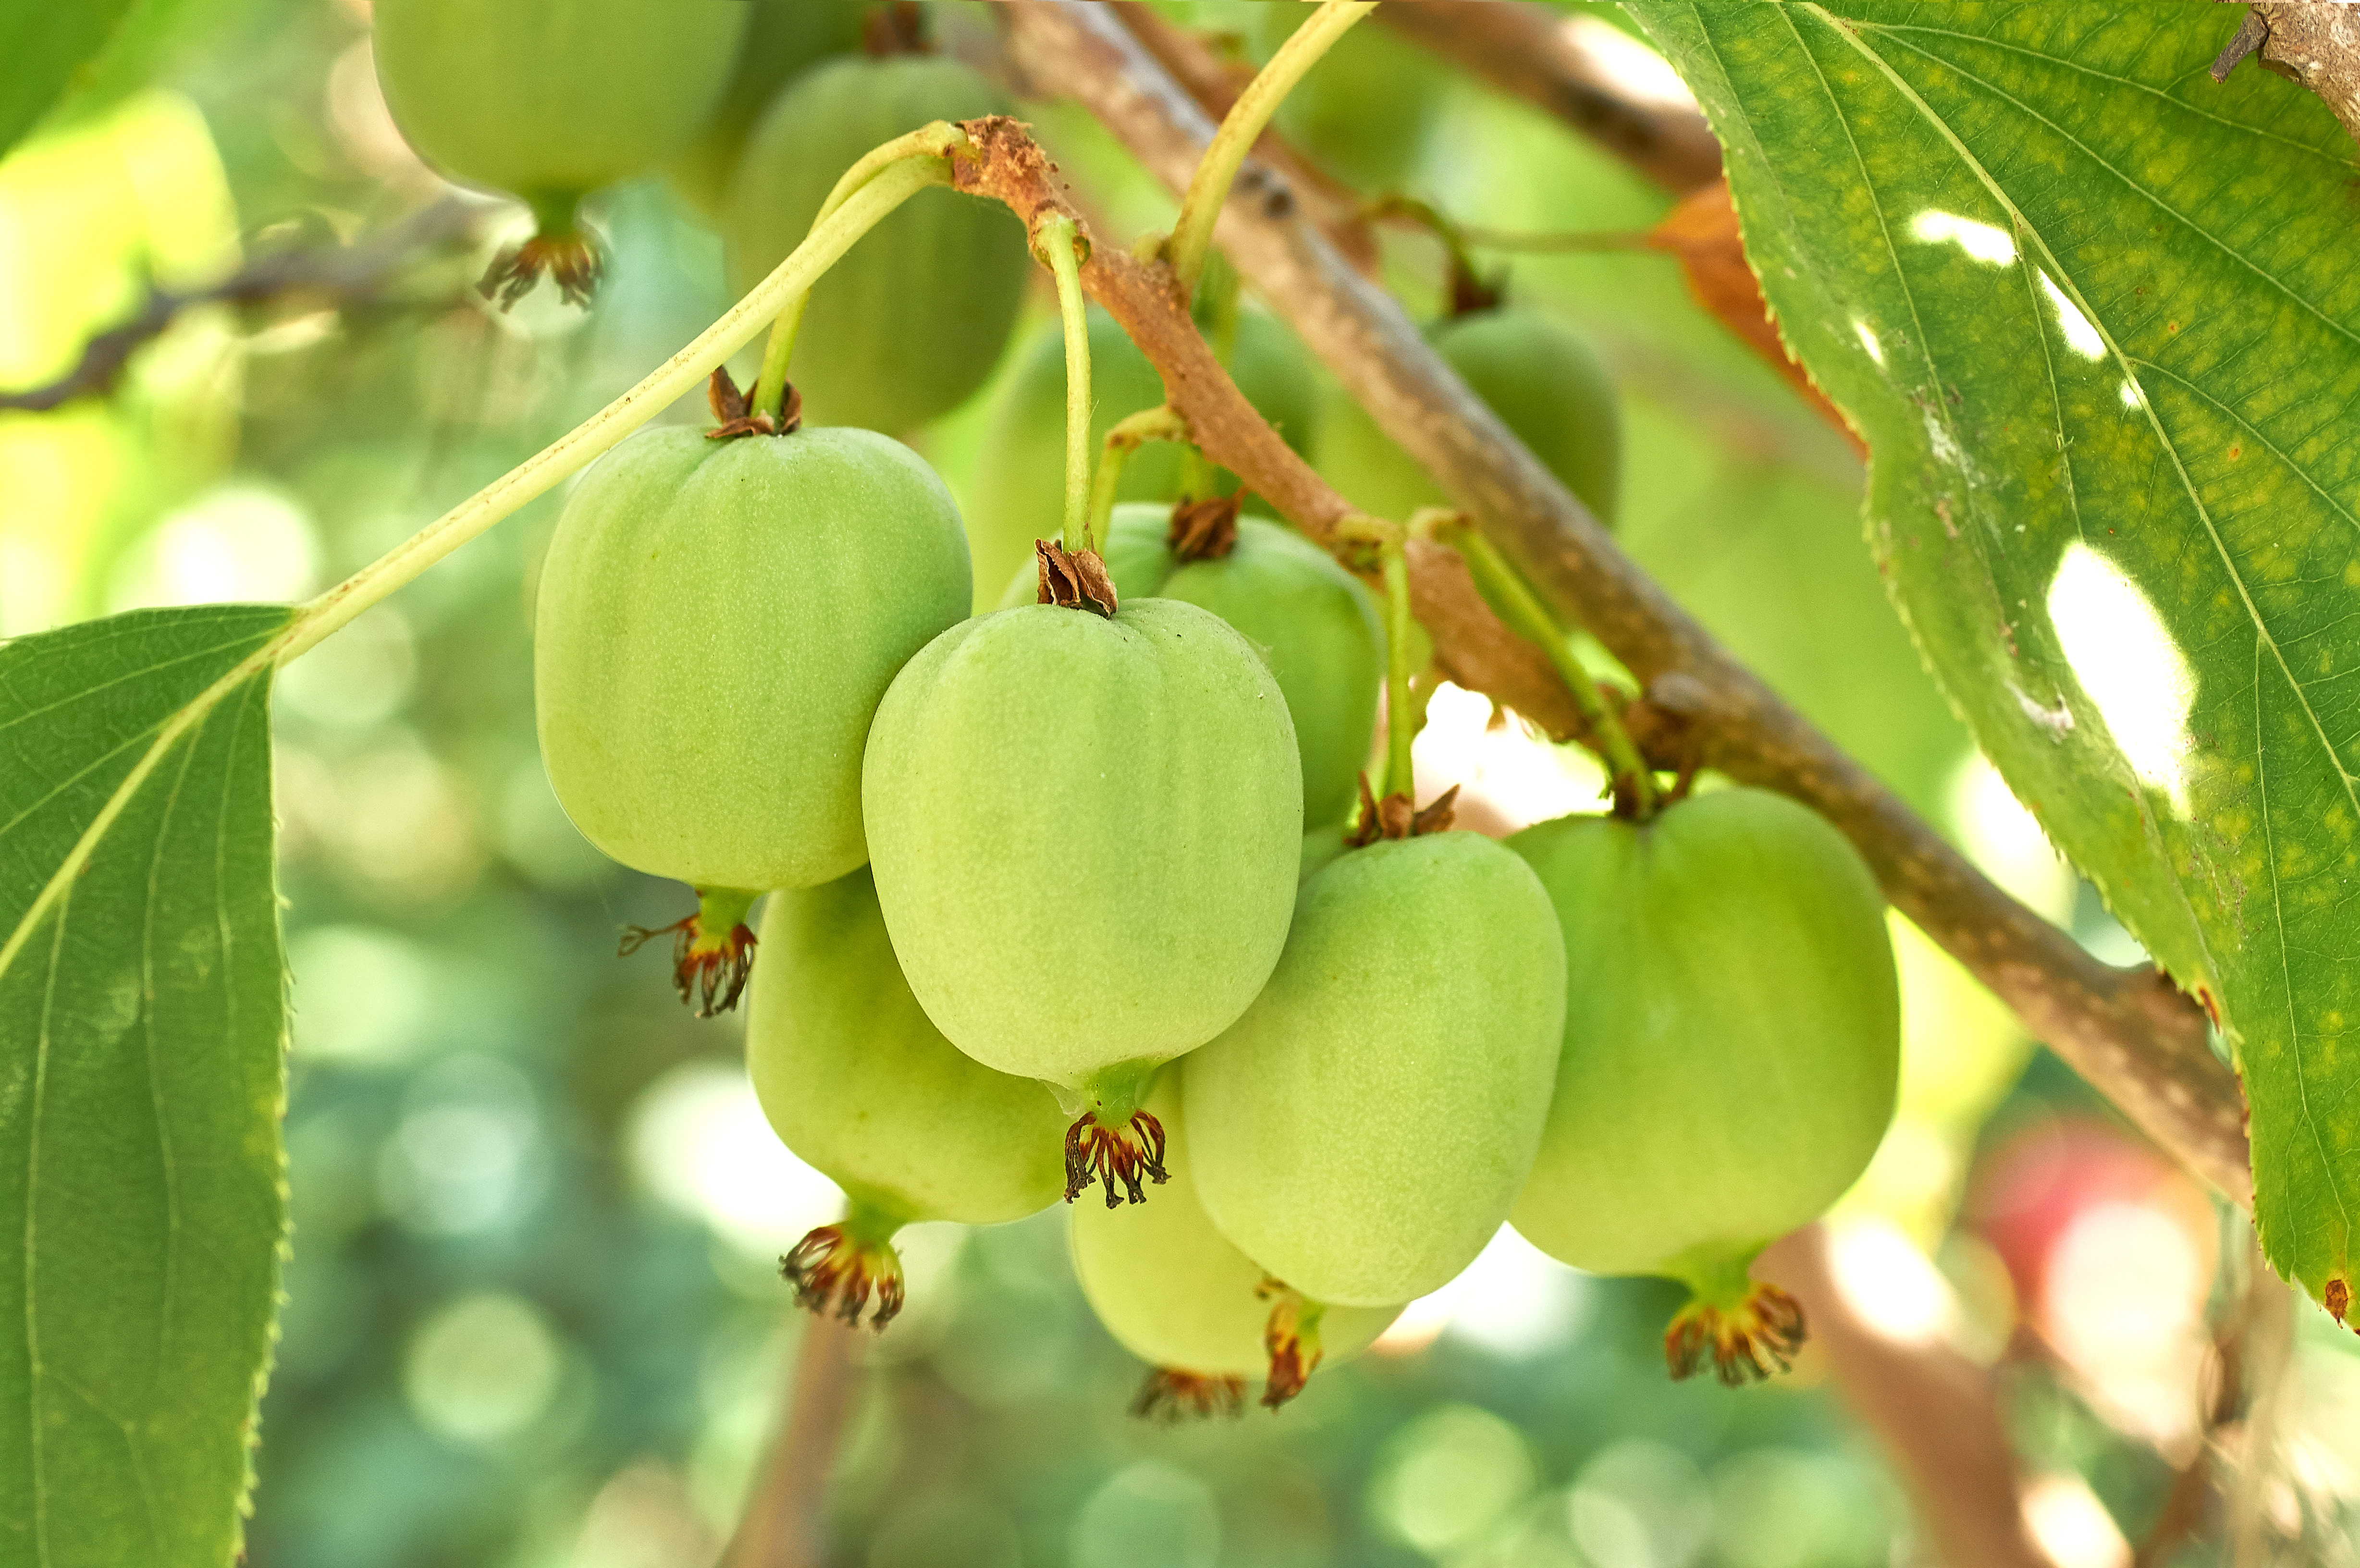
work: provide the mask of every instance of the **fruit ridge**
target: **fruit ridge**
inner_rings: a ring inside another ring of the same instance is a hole
[[[1504,1220],[1529,1170],[1546,1116],[1565,1008],[1564,947],[1540,882],[1514,855],[1471,833],[1438,833],[1345,852],[1304,884],[1284,953],[1269,984],[1237,1024],[1182,1064],[1196,1180],[1207,1209],[1223,1234],[1269,1271],[1323,1301],[1361,1305],[1406,1301],[1440,1287],[1473,1259]]]
[[[1218,558],[1181,561],[1168,542],[1174,508],[1157,504],[1130,503],[1115,507],[1102,554],[1122,598],[1158,596],[1192,603],[1222,617],[1262,654],[1284,696],[1298,743],[1306,823],[1315,826],[1339,822],[1349,810],[1374,735],[1384,659],[1382,626],[1370,592],[1324,550],[1293,530],[1256,517],[1238,517],[1232,548]],[[1033,575],[1021,572],[1000,598],[1002,608],[1032,602]]]
[[[908,448],[868,430],[807,428],[790,435],[716,441],[677,426],[637,434],[591,468],[567,503],[541,570],[535,631],[537,720],[543,757],[559,799],[585,837],[623,864],[705,888],[755,889],[817,884],[842,876],[866,859],[860,809],[860,757],[870,718],[901,663],[966,612],[967,568],[956,510],[940,479]]]

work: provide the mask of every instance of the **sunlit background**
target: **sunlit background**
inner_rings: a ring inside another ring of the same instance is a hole
[[[617,929],[676,919],[686,894],[606,864],[569,825],[543,779],[531,732],[530,590],[560,497],[536,504],[289,670],[278,691],[278,804],[295,1011],[289,1130],[295,1227],[247,1559],[258,1568],[704,1568],[727,1535],[799,1334],[775,1258],[837,1203],[834,1188],[772,1138],[741,1071],[739,1022],[687,1018],[652,955],[616,960]],[[1775,1386],[1737,1393],[1666,1381],[1657,1344],[1672,1288],[1580,1277],[1504,1235],[1460,1280],[1411,1308],[1363,1361],[1323,1372],[1284,1415],[1167,1429],[1123,1414],[1140,1369],[1088,1318],[1054,1211],[1003,1228],[909,1232],[910,1310],[873,1348],[835,1497],[837,1562],[882,1568],[1211,1568],[1211,1564],[1812,1568],[1918,1562],[1907,1498],[1813,1356]],[[504,317],[466,288],[514,220],[489,203],[467,246],[401,270],[355,310],[186,310],[105,398],[0,419],[0,633],[20,634],[137,605],[301,596],[332,583],[569,427],[684,342],[723,307],[718,242],[653,181],[601,198],[611,282],[586,316],[538,294]],[[1839,1278],[1864,1317],[1899,1341],[1950,1344],[2000,1376],[2035,1533],[2060,1565],[2123,1565],[2206,1430],[2213,1336],[2248,1268],[2250,1240],[1925,941],[1900,925],[1908,1051],[1902,1116],[1834,1230]],[[1518,260],[1511,287],[1589,331],[1625,387],[1628,547],[1719,635],[2012,888],[2111,961],[2138,953],[1967,744],[1886,604],[1860,536],[1858,469],[1846,446],[1690,301],[1668,258],[1614,252]],[[376,93],[365,0],[186,0],[62,117],[0,163],[0,390],[46,383],[155,289],[201,288],[262,253],[367,235],[448,193],[399,142]],[[1663,215],[1666,199],[1548,120],[1411,60],[1403,67],[1426,103],[1403,186],[1469,221],[1507,229],[1637,232]],[[2272,1421],[2289,1460],[2262,1502],[2278,1519],[2340,1519],[2360,1495],[2360,1345],[2305,1308]],[[1597,771],[1445,688],[1416,752],[1428,788],[1457,782],[1494,826],[1597,808]],[[2049,603],[2066,648],[2141,774],[2174,780],[2176,713],[2136,708],[2140,601],[2094,556],[2062,568]],[[1169,221],[1170,202],[1071,109],[1027,109],[1118,238]],[[914,441],[959,488],[972,464],[990,390]],[[1388,237],[1388,278],[1420,314],[1439,303],[1431,243]],[[1979,253],[1995,236],[1922,213],[1916,238]],[[1165,5],[1182,20],[1239,27],[1247,6]],[[1661,64],[1633,45],[1633,71],[1660,88]]]

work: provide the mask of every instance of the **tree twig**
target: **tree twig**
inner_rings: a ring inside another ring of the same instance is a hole
[[[1645,696],[1631,716],[1635,740],[1669,764],[1686,748],[1734,779],[1795,796],[1830,818],[1862,850],[1893,904],[1965,964],[2047,1042],[2158,1143],[2240,1204],[2252,1201],[2242,1098],[2233,1074],[2210,1051],[2203,1014],[2156,971],[2107,966],[1991,882],[1899,800],[1737,661],[1648,577],[1436,354],[1397,304],[1352,269],[1300,212],[1290,187],[1266,166],[1249,161],[1225,210],[1218,237],[1244,275],[1384,429],[1481,523],[1559,615],[1588,628],[1643,682]],[[1198,444],[1314,537],[1326,539],[1349,507],[1252,410],[1193,331],[1166,269],[1101,245],[1084,281],[1155,365]],[[1169,188],[1182,189],[1214,128],[1193,100],[1101,8],[1070,0],[1003,0],[1011,49],[1034,82],[1053,82],[1089,109]],[[1450,679],[1493,696],[1557,735],[1580,734],[1579,717],[1540,652],[1507,633],[1481,602],[1452,552],[1414,540],[1409,558],[1417,608]],[[1062,201],[1044,158],[1012,125],[960,179],[963,187],[1000,197],[1026,219]]]
[[[826,1562],[825,1499],[854,1407],[857,1330],[830,1315],[813,1315],[803,1322],[799,1348],[780,1391],[781,1419],[751,1487],[737,1530],[722,1558],[723,1568],[819,1568]]]
[[[1653,101],[1634,92],[1608,46],[1612,25],[1590,17],[1569,17],[1531,0],[1387,0],[1375,17],[1439,57],[1450,60],[1504,93],[1525,100],[1599,145],[1671,193],[1681,196],[1720,178],[1721,151],[1695,105]]]
[[[84,397],[104,396],[115,387],[137,350],[165,332],[184,310],[205,304],[249,305],[300,298],[316,298],[331,305],[348,306],[377,299],[391,277],[430,253],[469,241],[495,205],[477,199],[451,194],[352,245],[328,248],[290,248],[263,255],[215,284],[184,292],[152,289],[139,310],[128,320],[92,338],[70,371],[43,386],[13,392],[0,391],[0,410],[47,412]]]
[[[1880,1441],[1914,1502],[1934,1559],[1953,1568],[2054,1568],[2031,1537],[2022,1511],[2019,1477],[1993,1375],[1947,1344],[1896,1340],[1863,1314],[1841,1287],[1825,1227],[1814,1225],[1781,1239],[1763,1254],[1755,1271],[1802,1302],[1812,1345],[1825,1356],[1845,1402]]]
[[[2316,4],[2307,0],[2264,0],[2250,5],[2240,27],[2211,70],[2214,82],[2222,82],[2246,55],[2257,53],[2260,65],[2319,94],[2355,140],[2360,140],[2360,18],[2348,4]]]

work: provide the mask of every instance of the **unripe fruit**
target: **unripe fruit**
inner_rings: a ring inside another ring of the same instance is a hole
[[[1157,596],[1193,603],[1219,615],[1262,653],[1283,691],[1295,729],[1303,776],[1305,821],[1312,825],[1341,821],[1354,799],[1357,777],[1370,757],[1384,659],[1382,626],[1370,593],[1326,552],[1293,530],[1254,517],[1237,517],[1217,553],[1184,562],[1172,549],[1173,508],[1135,502],[1114,508],[1104,553],[1109,574],[1122,598]],[[1037,573],[1020,571],[1000,601],[1004,608],[1029,603],[1036,596]]]
[[[728,183],[746,142],[764,109],[787,83],[826,57],[858,48],[867,5],[847,3],[811,4],[794,0],[751,0],[750,14],[730,77],[701,131],[665,168],[673,189],[702,215],[718,221],[725,214]]]
[[[1000,203],[940,188],[922,191],[858,241],[812,290],[788,371],[810,418],[900,433],[955,408],[987,380],[1005,346],[1032,267],[1022,226]],[[932,57],[836,59],[803,74],[772,103],[748,141],[731,182],[726,234],[731,285],[742,293],[801,245],[826,196],[849,166],[878,146],[936,120],[960,120],[1005,112],[1011,107],[997,91],[957,61]]]
[[[883,1296],[873,1320],[880,1330],[898,1304],[900,1271],[889,1238],[902,1225],[936,1219],[984,1225],[1018,1219],[1055,1203],[1064,1186],[1056,1143],[1065,1119],[1041,1083],[992,1072],[956,1051],[933,1026],[906,985],[865,867],[819,887],[772,893],[761,926],[763,961],[749,1006],[746,1050],[753,1087],[782,1143],[844,1189],[851,1208],[847,1225],[815,1230],[790,1258],[803,1304],[858,1320],[873,1287]]]
[[[720,441],[679,427],[641,431],[591,467],[567,502],[541,569],[535,631],[536,709],[542,754],[557,796],[585,836],[621,863],[710,890],[810,886],[842,876],[866,859],[860,805],[860,759],[871,716],[902,663],[966,612],[968,570],[956,506],[934,472],[904,446],[868,430],[825,428]]]
[[[951,627],[908,663],[879,710],[863,768],[863,800],[879,896],[911,987],[942,1032],[987,1067],[1050,1082],[1080,1105],[1069,1192],[1101,1175],[1112,1203],[1119,1176],[1139,1199],[1137,1171],[1155,1173],[1153,1134],[1128,1134],[1155,1066],[1208,1040],[1244,1010],[1276,963],[1293,905],[1301,821],[1300,769],[1283,694],[1258,656],[1220,619],[1186,603],[1150,598],[1126,604],[1113,618],[1049,604],[1006,611]]]
[[[1621,412],[1612,381],[1586,340],[1571,327],[1538,311],[1510,307],[1480,311],[1440,323],[1429,332],[1435,350],[1550,472],[1579,497],[1601,523],[1612,528],[1619,512],[1622,457]],[[1403,521],[1421,506],[1454,505],[1420,466],[1349,399],[1338,398],[1321,426],[1317,467],[1354,504],[1374,515]]]
[[[1843,835],[1802,805],[1764,791],[1736,788],[1674,804],[1643,825],[1594,815],[1544,822],[1508,841],[1539,872],[1562,923],[1569,996],[1555,1096],[1538,1159],[1512,1223],[1541,1250],[1593,1273],[1663,1275],[1686,1281],[1698,1298],[1666,1338],[1676,1373],[1685,1375],[1710,1353],[1724,1381],[1762,1375],[1800,1344],[1799,1309],[1770,1286],[1750,1286],[1745,1270],[1764,1245],[1822,1214],[1864,1170],[1893,1115],[1898,1071],[1898,989],[1881,896],[1870,873]]]
[[[540,229],[534,240],[486,275],[486,290],[519,299],[545,267],[572,299],[585,301],[598,274],[595,246],[576,228],[574,209],[585,193],[654,168],[683,147],[711,114],[733,65],[748,10],[726,0],[684,0],[662,6],[629,0],[379,0],[374,9],[374,51],[383,98],[404,136],[422,158],[456,180],[514,194],[532,206]]]
[[[1292,1396],[1318,1364],[1342,1362],[1367,1347],[1399,1315],[1400,1306],[1320,1308],[1271,1278],[1217,1231],[1196,1198],[1178,1095],[1168,1074],[1147,1104],[1166,1131],[1168,1182],[1151,1205],[1111,1210],[1094,1204],[1076,1204],[1070,1213],[1069,1239],[1077,1279],[1097,1317],[1117,1340],[1153,1367],[1133,1410],[1142,1415],[1238,1408],[1245,1378],[1268,1377],[1263,1402],[1274,1408]]]
[[[1280,105],[1275,121],[1280,133],[1326,169],[1365,191],[1399,187],[1411,170],[1439,111],[1445,82],[1442,68],[1418,47],[1393,36],[1382,26],[1363,22],[1340,36]],[[1275,51],[1310,13],[1304,6],[1267,5],[1255,6],[1257,42],[1265,58]]]
[[[1546,894],[1529,868],[1495,843],[1464,832],[1381,842],[1344,854],[1304,884],[1284,953],[1268,985],[1234,1026],[1184,1063],[1183,1081],[1200,1196],[1221,1233],[1271,1272],[1318,1301],[1371,1306],[1415,1299],[1448,1281],[1491,1241],[1523,1186],[1541,1135],[1565,1013],[1565,953]]]
[[[994,605],[1011,575],[1031,571],[1033,539],[1060,510],[1065,425],[1064,343],[1061,327],[1053,321],[1021,347],[1014,372],[996,393],[970,497],[968,526],[976,563],[978,612]],[[1288,330],[1255,311],[1240,312],[1229,369],[1240,391],[1296,451],[1308,451],[1318,408],[1317,385],[1301,349]],[[1165,401],[1162,378],[1118,323],[1094,308],[1088,316],[1093,409],[1089,439],[1095,452],[1115,421]],[[1129,454],[1117,495],[1121,501],[1167,501],[1178,498],[1183,474],[1181,450],[1173,442],[1149,442]],[[1222,492],[1235,489],[1235,479],[1223,474]]]

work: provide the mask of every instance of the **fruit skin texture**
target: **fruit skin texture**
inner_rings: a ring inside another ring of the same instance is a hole
[[[754,1087],[772,1127],[790,1149],[837,1182],[858,1203],[908,1223],[930,1219],[992,1225],[1022,1218],[1057,1201],[1065,1182],[1058,1146],[1066,1119],[1041,1083],[992,1072],[956,1051],[933,1026],[908,988],[889,940],[869,873],[865,867],[818,887],[773,893],[765,910],[747,1032],[748,1062]]]
[[[1263,1336],[1272,1304],[1257,1295],[1266,1272],[1219,1235],[1202,1206],[1193,1180],[1180,1096],[1161,1085],[1148,1104],[1166,1131],[1168,1181],[1149,1203],[1115,1209],[1078,1203],[1069,1209],[1069,1245],[1082,1291],[1102,1324],[1126,1349],[1155,1367],[1218,1377],[1261,1377],[1269,1365]],[[1356,1356],[1398,1317],[1401,1305],[1330,1308],[1318,1325],[1325,1366]]]
[[[1120,598],[1157,596],[1193,603],[1220,616],[1262,653],[1284,695],[1296,733],[1303,779],[1305,822],[1312,826],[1339,821],[1355,800],[1357,776],[1370,758],[1384,661],[1383,631],[1369,590],[1323,550],[1289,528],[1251,516],[1238,518],[1236,544],[1225,557],[1180,563],[1166,544],[1170,507],[1135,503],[1115,507],[1104,554]],[[1003,606],[1032,602],[1037,574],[1020,571],[1001,600]]]
[[[866,859],[860,811],[860,760],[871,716],[902,663],[966,612],[968,568],[956,506],[934,472],[906,447],[869,430],[808,428],[791,435],[716,441],[675,426],[638,433],[592,467],[567,502],[541,570],[535,629],[537,719],[542,752],[557,797],[587,838],[625,865],[699,886],[752,889],[814,885],[843,876]]]
[[[1565,953],[1546,896],[1531,869],[1495,843],[1466,832],[1382,842],[1344,854],[1304,884],[1284,957],[1255,1005],[1218,1039],[1187,1059],[1182,1071],[1198,1193],[1221,1233],[1274,1275],[1318,1301],[1365,1307],[1411,1300],[1448,1282],[1490,1241],[1523,1187],[1542,1132],[1565,1012]]]
[[[1710,1278],[1825,1211],[1864,1170],[1893,1115],[1898,1070],[1898,989],[1881,896],[1867,868],[1840,833],[1804,806],[1765,791],[1735,788],[1672,805],[1644,827],[1601,817],[1568,817],[1533,826],[1507,842],[1537,870],[1556,906],[1568,963],[1568,1004],[1555,1094],[1539,1156],[1512,1222],[1524,1237],[1560,1260],[1597,1273],[1670,1275],[1726,1295],[1737,1281]]]
[[[1052,321],[1019,349],[1015,369],[995,397],[972,491],[968,525],[976,562],[978,613],[996,604],[1011,572],[1031,571],[1033,539],[1054,533],[1062,503],[1065,389],[1062,330]],[[1240,313],[1229,371],[1240,389],[1298,452],[1309,450],[1318,414],[1318,387],[1303,351],[1287,329],[1256,311]],[[1095,451],[1115,421],[1164,401],[1163,380],[1113,319],[1093,307],[1089,318],[1093,405],[1090,438]],[[1168,501],[1177,497],[1183,471],[1179,446],[1153,441],[1132,451],[1123,467],[1119,501]],[[1236,489],[1234,478],[1223,473],[1219,485],[1224,494]]]
[[[1434,348],[1532,452],[1605,526],[1612,527],[1620,511],[1622,424],[1616,392],[1605,369],[1585,339],[1572,328],[1542,312],[1510,307],[1478,312],[1441,323],[1428,332]],[[1420,506],[1454,505],[1425,471],[1349,398],[1338,398],[1321,427],[1317,465],[1324,475],[1357,505],[1373,514],[1404,521]]]
[[[668,165],[666,172],[673,188],[700,214],[718,221],[725,212],[729,180],[747,140],[763,110],[786,83],[825,57],[847,52],[860,46],[865,5],[847,3],[811,4],[790,0],[752,0],[745,34],[736,56],[735,68],[701,131]]]
[[[748,7],[722,0],[688,0],[659,5],[629,0],[378,0],[374,10],[376,63],[387,103],[404,136],[423,158],[456,180],[522,196],[540,207],[569,207],[582,194],[654,167],[683,147],[710,114],[733,68]]]
[[[1209,1040],[1245,1009],[1276,963],[1294,902],[1302,798],[1293,727],[1276,681],[1235,631],[1196,605],[1151,598],[1126,604],[1110,621],[1084,611],[1035,604],[954,626],[908,663],[880,707],[865,760],[863,798],[880,898],[912,989],[944,1034],[986,1066],[1076,1089],[1101,1068],[1168,1060]]]
[[[945,189],[923,190],[863,237],[812,290],[788,370],[811,419],[900,433],[951,409],[984,384],[1001,356],[1032,267],[1022,226],[1001,204]],[[828,191],[849,167],[876,146],[938,119],[961,120],[1012,110],[1000,93],[962,64],[934,56],[836,59],[808,71],[775,99],[748,140],[731,182],[725,234],[731,286],[740,293],[753,286],[802,242]]]

